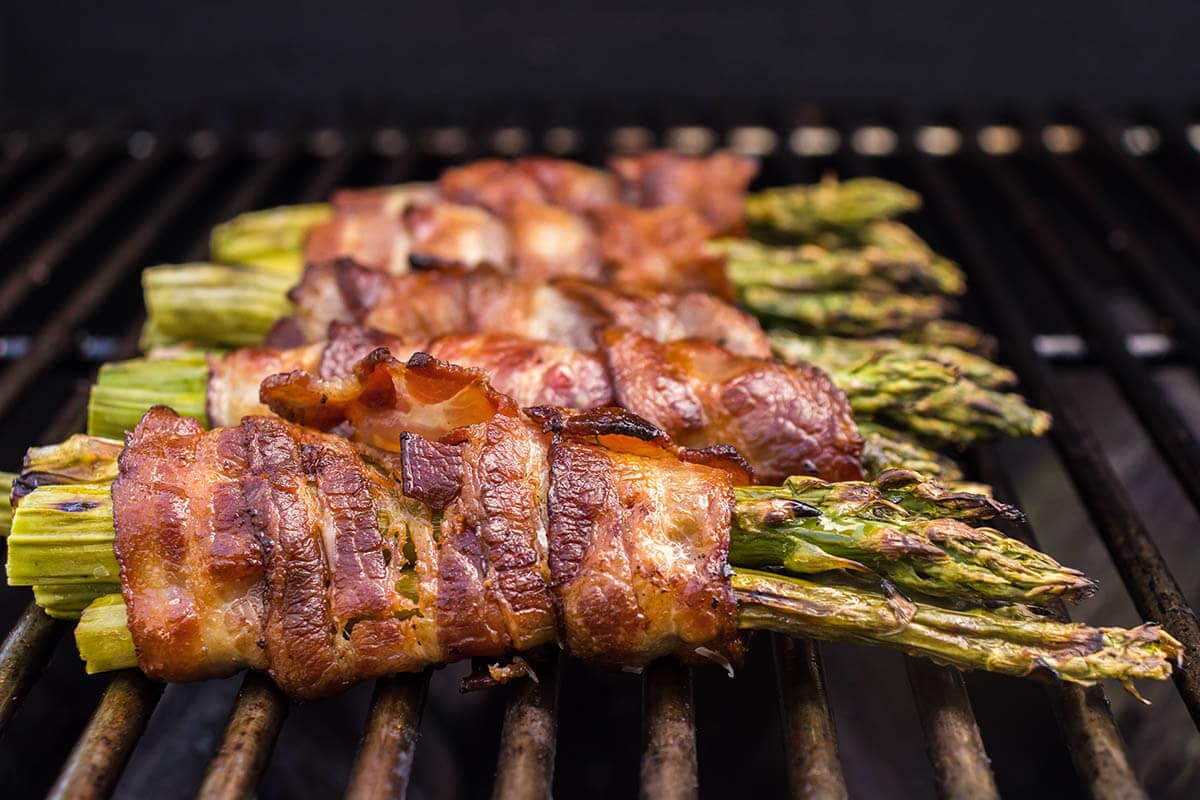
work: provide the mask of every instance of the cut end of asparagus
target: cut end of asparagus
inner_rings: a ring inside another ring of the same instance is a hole
[[[75,631],[75,636],[77,648],[89,674],[134,667],[138,665],[136,652],[127,623],[126,605],[120,593],[112,593],[96,598],[83,611]]]
[[[208,371],[207,356],[202,353],[191,353],[168,358],[144,358],[108,364],[101,367],[97,380],[91,390],[88,409],[88,433],[94,436],[117,438],[132,430],[148,409],[156,405],[167,405],[183,416],[195,418],[207,427],[208,423],[206,410]]]
[[[111,583],[119,581],[119,570],[113,550],[114,533],[110,487],[106,484],[41,486],[20,500],[13,516],[12,530],[8,539],[7,575],[9,585],[41,586]]]
[[[286,296],[297,276],[265,267],[196,263],[152,267],[143,271],[142,281],[148,317],[142,343],[144,349],[169,344],[190,344],[200,347],[242,347],[259,343],[278,319],[291,313],[291,303]]]
[[[19,506],[24,498],[39,487],[51,485],[80,484],[108,484],[115,478],[118,471],[118,458],[123,447],[122,441],[80,434],[76,434],[57,444],[32,448],[26,452],[22,471],[13,482],[11,501]]]
[[[0,537],[8,537],[11,527],[12,515],[11,494],[14,480],[18,477],[15,473],[0,472]]]
[[[215,262],[226,264],[236,264],[258,266],[298,278],[303,265],[303,243],[310,228],[327,220],[333,215],[329,204],[307,204],[281,207],[245,213],[214,228],[210,240],[210,251]]]
[[[907,599],[885,585],[879,589],[855,587],[740,569],[730,578],[739,602],[739,626],[748,629],[765,629],[792,636],[852,641],[885,646],[965,670],[979,669],[1016,676],[1045,674],[1070,682],[1086,685],[1113,678],[1129,688],[1135,679],[1167,679],[1182,660],[1183,648],[1179,641],[1157,626],[1143,625],[1132,629],[1100,628],[1054,621],[1015,607],[1007,610],[951,610]]]

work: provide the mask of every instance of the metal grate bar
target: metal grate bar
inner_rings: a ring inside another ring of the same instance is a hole
[[[31,602],[0,645],[0,733],[5,729],[29,689],[36,681],[65,628],[63,624],[47,616],[36,603]]]
[[[562,656],[535,664],[538,681],[524,680],[514,689],[507,702],[501,735],[496,777],[493,788],[493,796],[496,800],[550,798],[554,771],[557,725],[557,708]]]
[[[987,242],[969,215],[966,204],[938,164],[929,157],[917,157],[924,184],[930,188],[951,227],[967,252],[973,279],[994,312],[994,322],[1002,336],[1006,356],[1021,377],[1034,402],[1053,413],[1055,422],[1050,434],[1084,504],[1093,519],[1142,617],[1160,622],[1184,644],[1187,653],[1182,667],[1175,672],[1177,686],[1194,720],[1200,723],[1200,626],[1129,497],[1073,402],[1058,387],[1052,373],[1031,347],[1033,333],[1019,298],[991,258]]]
[[[937,782],[939,796],[948,800],[956,798],[998,798],[999,794],[961,673],[956,670],[939,666],[921,659],[906,658],[909,681],[914,693],[930,759]]]
[[[5,144],[6,153],[7,157],[0,163],[0,192],[5,192],[9,181],[30,163],[39,159],[58,143],[57,138],[50,136],[32,136],[19,132],[7,132],[4,137],[9,140]],[[23,142],[14,145],[12,141],[13,137],[24,138]]]
[[[429,670],[418,674],[399,675],[377,680],[367,723],[345,796],[350,800],[369,800],[382,797],[403,798],[406,793],[419,734],[419,727],[430,678]]]
[[[68,348],[77,327],[104,302],[118,282],[137,265],[165,228],[207,184],[216,170],[219,159],[211,158],[193,162],[135,228],[55,313],[45,323],[34,338],[26,355],[12,364],[0,379],[0,416],[6,415],[23,392],[27,390],[44,370]]]
[[[1043,264],[1052,275],[1058,292],[1066,299],[1070,310],[1083,325],[1090,351],[1099,355],[1192,502],[1200,509],[1200,444],[1180,413],[1170,404],[1140,361],[1128,352],[1122,332],[1115,326],[1107,299],[1086,279],[1087,271],[1076,260],[1069,246],[1051,224],[1045,207],[1013,172],[1006,159],[989,158],[984,160],[989,174],[1016,214],[1020,223],[1041,252]],[[1174,282],[1156,266],[1141,284],[1164,281],[1164,290],[1181,298],[1169,308],[1171,313],[1189,314],[1183,292],[1174,286]],[[1083,186],[1072,181],[1073,171],[1060,156],[1048,159],[1072,188],[1081,193],[1099,192],[1080,176]],[[1186,335],[1187,327],[1181,327],[1179,332]],[[1130,235],[1130,246],[1136,240]]]
[[[1170,269],[1164,267],[1150,249],[1147,242],[1125,220],[1123,215],[1105,191],[1084,170],[1077,159],[1068,154],[1054,154],[1043,159],[1078,199],[1085,208],[1110,231],[1120,231],[1124,236],[1120,254],[1132,269],[1128,274],[1140,292],[1151,300],[1170,320],[1172,334],[1183,342],[1181,349],[1194,363],[1200,363],[1200,309],[1180,284]]]
[[[835,728],[826,693],[824,676],[817,644],[808,640],[793,639],[777,634],[772,634],[781,705],[787,774],[791,797],[836,800],[848,797],[839,755]]]
[[[652,662],[646,669],[643,681],[643,750],[640,773],[641,779],[641,796],[649,800],[695,800],[698,796],[698,786],[695,726],[690,669],[671,657]]]
[[[121,671],[113,677],[87,727],[72,752],[48,796],[57,800],[102,800],[110,796],[135,745],[145,728],[163,690],[163,684],[151,680],[135,669]]]
[[[281,693],[269,677],[253,671],[247,672],[225,730],[220,748],[210,763],[197,796],[209,800],[232,800],[251,797],[272,750],[289,708],[286,698],[280,703]]]
[[[90,195],[85,203],[68,220],[47,236],[43,243],[22,265],[11,271],[0,285],[0,317],[8,315],[31,292],[48,281],[64,257],[72,251],[81,239],[89,233],[149,175],[164,163],[168,148],[161,146],[147,157],[128,161],[100,187]]]
[[[906,668],[924,733],[926,746],[937,783],[938,795],[944,798],[994,798],[999,796],[991,766],[961,673],[951,668],[939,666],[925,660],[905,657]],[[865,174],[873,172],[865,156],[853,155],[848,160],[851,172]]]
[[[65,158],[37,181],[34,186],[24,192],[19,201],[0,216],[0,245],[6,244],[10,238],[63,190],[94,166],[99,160],[105,149],[105,143],[92,134],[79,133],[73,147],[68,141]]]
[[[1077,774],[1091,796],[1097,800],[1136,800],[1146,796],[1129,762],[1128,755],[1103,690],[1100,686],[1087,688],[1058,681],[1046,687],[1052,706],[1061,727]],[[975,449],[976,468],[981,479],[995,488],[998,496],[1014,502],[1017,498],[1008,476],[1002,468],[993,448],[981,445]],[[1033,528],[1026,522],[1010,525],[1007,532],[1040,550]],[[1060,602],[1049,604],[1050,613],[1064,623],[1070,619],[1066,606]]]

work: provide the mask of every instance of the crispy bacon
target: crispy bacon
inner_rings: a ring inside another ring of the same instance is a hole
[[[518,202],[537,202],[560,206],[577,213],[618,201],[618,185],[613,175],[566,160],[540,157],[521,159],[515,162],[493,159],[479,160],[463,166],[445,170],[437,183],[444,198],[455,202],[480,206],[502,217],[508,217]]]
[[[352,321],[410,340],[426,340],[453,333],[503,333],[563,343],[585,350],[595,350],[594,331],[601,326],[619,325],[663,341],[692,337],[718,342],[738,354],[770,357],[769,343],[754,317],[719,299],[703,292],[618,291],[579,281],[521,282],[486,268],[468,272],[441,269],[396,276],[383,275],[347,262],[334,264],[307,268],[303,279],[290,296],[296,308],[296,323],[308,341],[321,340],[332,321]]]
[[[649,420],[683,445],[700,447],[719,442],[734,446],[753,466],[758,480],[776,484],[791,475],[815,475],[827,480],[862,480],[860,460],[862,444],[846,398],[825,373],[808,365],[788,366],[769,360],[737,356],[712,343],[690,339],[663,343],[614,327],[603,332],[602,347],[618,402]]]
[[[625,202],[647,207],[678,205],[688,206],[698,212],[717,234],[736,234],[744,230],[743,205],[746,189],[757,172],[757,164],[753,160],[728,151],[719,151],[705,158],[686,157],[667,151],[656,151],[634,156],[615,157],[609,164],[622,181],[623,198]]]
[[[312,228],[306,236],[305,259],[308,264],[323,264],[346,258],[371,269],[392,274],[407,273],[414,262],[424,265],[449,264],[472,266],[485,262],[506,266],[510,259],[509,233],[504,224],[480,208],[444,202],[421,202],[405,205],[399,214],[387,210],[339,215]]]
[[[723,258],[707,255],[704,245],[711,234],[709,226],[695,211],[683,206],[668,206],[651,209],[642,209],[621,205],[610,205],[593,210],[593,219],[600,234],[600,251],[606,265],[609,284],[626,287],[681,291],[696,290],[709,292],[729,300],[734,299],[734,289],[727,277]]]
[[[236,427],[203,432],[199,424],[160,407],[150,410],[129,437],[113,489],[117,552],[130,627],[142,669],[155,679],[186,680],[225,675],[246,667],[267,671],[287,695],[308,700],[340,691],[355,682],[469,656],[495,657],[561,640],[570,652],[606,665],[636,667],[662,655],[735,663],[741,653],[733,595],[724,572],[735,481],[745,479],[744,466],[719,451],[695,453],[673,445],[642,420],[615,409],[574,414],[547,409],[528,416],[479,385],[478,373],[418,355],[403,365],[380,350],[365,359],[351,379],[325,380],[295,372],[263,390],[273,409],[326,427],[354,423],[355,442],[268,417],[247,417]],[[437,536],[431,509],[417,498],[435,503],[442,510]],[[612,614],[597,600],[601,592],[612,592]],[[433,435],[464,421],[432,442],[411,429]],[[325,404],[343,416],[313,410]]]

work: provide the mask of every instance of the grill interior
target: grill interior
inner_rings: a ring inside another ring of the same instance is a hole
[[[657,664],[642,676],[601,673],[572,662],[542,665],[540,684],[459,697],[456,670],[384,680],[319,705],[293,707],[260,675],[165,689],[132,671],[109,677],[84,677],[65,625],[47,619],[22,590],[0,591],[0,619],[9,631],[0,652],[0,780],[7,796],[128,797],[200,794],[211,797],[329,795],[420,797],[603,797],[641,794],[658,799],[747,792],[760,796],[1015,796],[1054,790],[1066,797],[1198,796],[1200,789],[1200,631],[1190,605],[1200,599],[1200,565],[1193,546],[1200,505],[1200,268],[1200,128],[1168,115],[1120,119],[1068,112],[1051,119],[1013,117],[914,119],[807,111],[719,120],[699,113],[644,117],[635,126],[615,115],[585,124],[567,114],[545,125],[478,124],[361,130],[148,132],[119,126],[65,131],[8,130],[0,163],[0,359],[0,462],[12,469],[30,443],[52,442],[82,428],[88,382],[99,362],[134,355],[141,319],[139,269],[154,262],[204,259],[210,226],[247,209],[322,199],[336,186],[430,179],[451,162],[487,155],[541,151],[598,162],[611,152],[666,146],[693,153],[724,145],[762,157],[761,185],[814,180],[826,171],[887,176],[921,191],[927,203],[913,225],[937,249],[962,262],[971,282],[963,315],[994,333],[1030,400],[1054,413],[1055,427],[1046,441],[1006,441],[971,453],[974,475],[1026,509],[1033,524],[1013,531],[1102,580],[1102,594],[1072,612],[1089,623],[1158,620],[1185,643],[1189,657],[1174,686],[1142,686],[1155,708],[1089,690],[956,672],[888,653],[759,637],[739,679]]]

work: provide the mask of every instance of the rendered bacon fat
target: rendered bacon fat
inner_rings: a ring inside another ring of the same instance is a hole
[[[718,342],[738,354],[770,358],[769,343],[755,319],[732,305],[704,292],[621,291],[579,281],[522,282],[490,269],[467,271],[437,269],[395,276],[378,273],[344,260],[335,264],[308,267],[301,282],[290,294],[296,308],[296,325],[306,341],[322,340],[331,322],[341,320],[362,324],[410,340],[425,340],[452,333],[505,333],[569,344],[586,351],[595,349],[594,330],[616,324],[662,341],[692,337]]]

